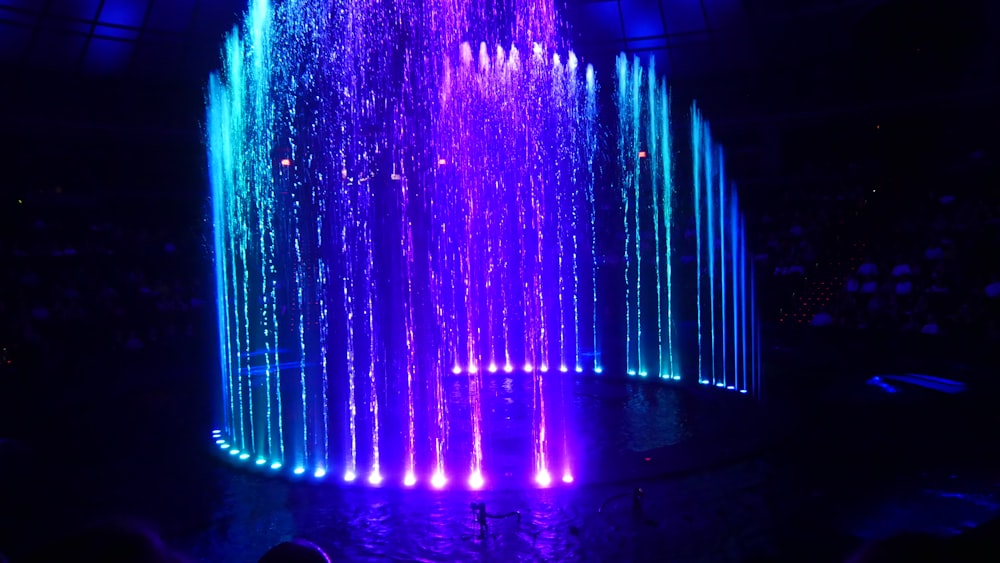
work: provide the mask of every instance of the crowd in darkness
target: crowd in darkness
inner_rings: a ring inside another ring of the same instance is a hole
[[[147,349],[163,349],[204,332],[206,295],[204,225],[201,221],[178,222],[179,213],[171,212],[171,205],[152,205],[144,201],[108,196],[74,197],[52,192],[23,196],[4,213],[6,236],[0,237],[0,255],[7,266],[0,271],[0,340],[6,363],[25,359],[49,368],[71,355],[87,355]]]
[[[814,326],[877,331],[883,334],[900,333],[934,335],[1000,341],[1000,250],[1000,198],[985,187],[958,190],[931,186],[923,190],[885,190],[861,188],[840,191],[837,195],[808,194],[791,195],[754,219],[754,244],[758,269],[767,272],[766,295],[774,301],[765,311],[772,315],[794,308],[793,295],[807,292],[810,283],[831,283],[831,295],[807,321]]]
[[[1000,252],[1000,204],[988,190],[958,194],[948,189],[933,189],[896,207],[901,213],[879,213],[884,220],[876,224],[874,235],[860,266],[847,277],[836,305],[827,312],[830,322],[857,328],[876,327],[930,335],[947,334],[964,337],[986,337],[994,341],[1000,339],[1000,265],[996,259]]]

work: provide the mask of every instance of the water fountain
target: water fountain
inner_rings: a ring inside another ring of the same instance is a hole
[[[600,212],[598,88],[594,67],[584,67],[560,37],[561,24],[551,1],[511,0],[485,6],[472,1],[362,0],[253,0],[242,26],[226,37],[223,69],[209,80],[206,130],[212,193],[223,408],[216,443],[233,458],[264,470],[314,478],[431,488],[545,485],[576,480],[587,456],[582,445],[596,433],[575,388],[581,377],[652,373],[674,382],[697,370],[700,380],[745,393],[757,388],[752,283],[735,196],[721,179],[722,164],[699,116],[694,126],[694,215],[698,220],[698,269],[683,274],[697,279],[698,327],[697,367],[684,366],[677,326],[676,196],[669,96],[665,80],[636,62],[618,62],[619,157],[610,176],[620,181],[623,215],[612,228],[625,229],[625,325],[600,307],[619,298],[601,279],[615,273],[597,240],[607,218]],[[627,366],[608,366],[602,349],[621,334]]]

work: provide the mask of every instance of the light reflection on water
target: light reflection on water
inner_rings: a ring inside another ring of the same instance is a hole
[[[400,561],[603,561],[618,557],[628,561],[657,561],[668,555],[671,561],[738,561],[754,543],[765,549],[763,535],[771,516],[761,488],[766,471],[763,463],[751,462],[670,481],[644,483],[643,515],[634,514],[629,494],[633,485],[598,485],[562,489],[492,491],[481,493],[461,491],[406,491],[391,489],[338,488],[278,481],[244,473],[222,471],[218,476],[226,490],[226,503],[211,526],[185,547],[201,561],[251,560],[276,543],[294,537],[308,537],[342,560],[359,561],[395,560]],[[520,524],[515,518],[492,520],[486,538],[481,540],[469,503],[485,502],[490,513],[521,512]]]
[[[744,447],[756,430],[750,402],[726,393],[720,407],[718,394],[698,395],[676,387],[634,382],[609,382],[594,378],[577,380],[563,407],[580,441],[578,471],[584,482],[544,489],[511,487],[482,491],[347,487],[324,483],[287,482],[222,467],[216,473],[227,498],[211,529],[190,539],[189,550],[207,562],[222,559],[250,560],[273,544],[298,536],[313,540],[344,561],[398,560],[407,561],[602,561],[618,557],[635,561],[660,561],[666,553],[674,561],[738,561],[768,521],[767,505],[761,492],[766,467],[759,460],[737,463],[706,469],[736,451],[726,437],[739,434]],[[511,472],[529,454],[520,431],[531,419],[530,388],[505,373],[489,380],[484,388],[490,404],[488,447],[495,466]],[[521,518],[491,520],[488,535],[482,540],[469,503],[484,501],[490,514],[520,513]],[[643,514],[634,514],[629,494],[638,483],[622,481],[641,477],[644,491]],[[699,467],[702,471],[666,481],[648,478]],[[462,434],[461,416],[452,416],[452,434]],[[464,393],[457,378],[449,387],[456,398]]]

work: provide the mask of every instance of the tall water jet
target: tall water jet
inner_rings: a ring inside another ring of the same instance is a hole
[[[651,59],[648,68],[643,68],[638,56],[629,61],[623,52],[617,59],[618,158],[625,237],[624,261],[625,289],[625,345],[627,374],[645,377],[651,372],[663,379],[680,379],[680,370],[677,364],[673,308],[673,246],[674,206],[673,165],[669,90],[665,79],[656,75],[655,59]]]
[[[758,321],[756,317],[753,261],[747,247],[746,229],[735,183],[727,181],[723,147],[713,140],[710,127],[694,102],[691,107],[692,197],[695,228],[695,241],[698,371],[700,383],[756,395],[760,393],[760,357]]]

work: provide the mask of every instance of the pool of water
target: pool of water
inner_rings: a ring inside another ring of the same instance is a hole
[[[952,535],[997,516],[997,468],[987,447],[997,426],[988,399],[934,396],[869,398],[868,373],[836,377],[836,389],[851,389],[860,399],[848,401],[819,384],[794,388],[794,400],[758,402],[710,389],[611,379],[578,378],[573,385],[569,410],[576,415],[580,476],[570,487],[498,486],[478,492],[455,486],[439,491],[388,486],[379,488],[279,478],[240,468],[222,458],[210,440],[212,399],[204,373],[138,357],[118,370],[81,367],[80,371],[47,375],[4,372],[7,413],[18,422],[0,446],[0,551],[14,558],[74,527],[107,516],[125,515],[152,523],[171,544],[194,561],[254,561],[275,543],[294,537],[310,538],[342,561],[456,561],[743,561],[758,555],[784,561],[839,561],[863,541],[912,529]],[[469,503],[485,502],[490,513],[519,512],[521,518],[494,519],[481,539]],[[490,448],[502,448],[507,439],[494,425]],[[633,510],[633,489],[643,488],[641,511]],[[800,382],[815,376],[795,371],[788,376]],[[514,448],[509,463],[522,464]]]

